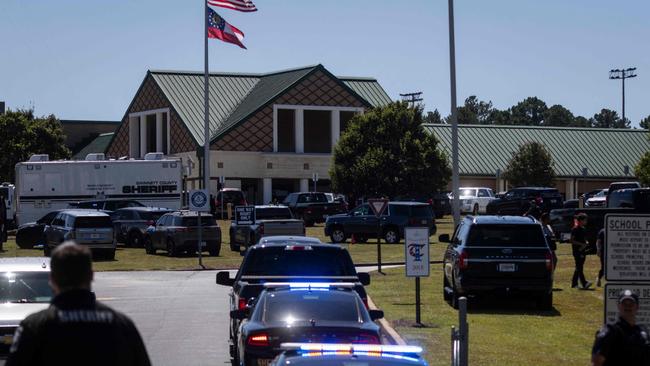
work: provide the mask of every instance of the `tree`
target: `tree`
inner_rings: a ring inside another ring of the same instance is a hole
[[[618,116],[617,112],[612,110],[606,109],[602,109],[599,113],[595,114],[591,120],[591,124],[597,128],[630,128],[630,122],[627,118],[624,120]]]
[[[562,127],[573,126],[575,118],[573,114],[569,110],[564,107],[560,105],[554,105],[549,108],[543,113],[543,126],[560,126]]]
[[[438,110],[436,108],[433,112],[429,111],[424,118],[424,122],[426,123],[433,124],[443,124],[444,122]]]
[[[49,154],[50,159],[62,159],[69,158],[71,154],[69,149],[64,145],[65,137],[59,120],[53,114],[47,117],[35,118],[32,110],[22,110],[14,111],[10,110],[0,116],[0,131],[12,131],[0,140],[0,176],[1,181],[15,181],[15,164],[22,161],[26,161],[32,154]]]
[[[571,127],[583,127],[587,128],[588,127],[592,127],[591,122],[590,120],[582,116],[577,116],[576,118],[575,116],[573,123]]]
[[[544,114],[548,108],[547,107],[546,103],[536,97],[529,97],[510,108],[511,118],[511,124],[516,125],[524,125],[539,126],[543,125],[544,118]]]
[[[457,118],[458,124],[491,124],[489,120],[490,114],[494,109],[491,101],[485,102],[479,100],[476,96],[472,95],[466,99],[464,105],[457,108]],[[447,121],[449,121],[451,117],[447,117]]]
[[[634,168],[634,174],[638,179],[642,186],[650,186],[650,150],[648,153],[647,151]]]
[[[439,148],[439,142],[433,134],[428,133],[422,128],[423,116],[421,107],[409,108],[405,102],[396,102],[353,117],[334,150],[331,167],[329,173],[334,190],[355,197],[370,197],[429,194],[446,186],[451,174],[447,157]]]
[[[503,175],[506,180],[513,186],[517,187],[522,186],[553,186],[553,182],[555,177],[554,164],[550,152],[546,149],[544,145],[538,142],[529,142],[520,146],[519,150],[515,153],[509,162]]]
[[[650,115],[645,118],[641,120],[639,124],[641,128],[646,129],[650,129]]]
[[[489,120],[489,124],[500,125],[508,125],[512,124],[511,121],[511,115],[509,110],[503,110],[493,109],[490,114],[488,120]]]

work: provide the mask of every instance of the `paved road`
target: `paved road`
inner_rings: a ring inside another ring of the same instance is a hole
[[[135,322],[142,335],[152,361],[153,365],[230,365],[228,350],[228,288],[216,285],[215,280],[216,271],[148,271],[146,272],[101,272],[95,274],[94,290],[98,298],[108,305],[129,315]]]

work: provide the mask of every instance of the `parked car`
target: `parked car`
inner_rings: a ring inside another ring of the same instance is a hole
[[[486,213],[486,210],[488,203],[496,199],[492,189],[483,187],[459,187],[460,213],[471,213],[475,215]],[[452,195],[452,200],[454,199]]]
[[[301,219],[305,222],[305,226],[312,226],[316,223],[324,222],[328,216],[338,214],[346,211],[347,204],[335,201],[330,203],[325,193],[319,192],[297,192],[289,194],[282,203],[290,208],[295,218]]]
[[[448,243],[443,260],[443,296],[454,308],[458,308],[458,299],[462,296],[473,296],[488,295],[498,292],[521,292],[530,293],[535,297],[540,308],[551,309],[553,299],[553,258],[540,223],[535,218],[520,216],[468,216],[463,219],[456,229],[452,238],[447,234],[440,235],[439,241]]]
[[[623,189],[634,188],[640,188],[642,187],[640,183],[641,182],[634,181],[630,181],[632,182],[616,182],[610,183],[610,185],[608,189],[607,198],[613,192],[617,190]]]
[[[353,289],[354,285],[349,283],[266,283],[265,289],[255,301],[253,307],[233,311],[235,317],[241,320],[238,335],[238,358],[243,365],[255,365],[267,363],[279,354],[281,344],[287,342],[315,342],[324,343],[333,341],[350,344],[356,343],[381,344],[380,327],[373,321],[383,317],[382,310],[367,310],[359,296]]]
[[[434,235],[436,231],[435,219],[430,205],[426,203],[416,202],[395,201],[389,203],[381,218],[377,218],[367,203],[362,204],[348,213],[330,216],[326,220],[324,231],[326,236],[329,236],[333,243],[341,243],[354,235],[356,241],[364,243],[371,237],[377,238],[378,231],[386,242],[391,244],[398,243],[404,235],[404,228],[407,226],[430,227],[430,235]]]
[[[17,258],[0,258],[0,359],[9,356],[9,350],[14,339],[14,334],[21,321],[29,315],[49,307],[53,293],[49,285],[50,263],[50,258],[29,257]]]
[[[239,206],[244,206],[248,205],[247,201],[244,194],[240,189],[234,188],[222,188],[217,194],[214,198],[211,209],[213,215],[217,218],[225,219],[229,219],[228,214],[228,204],[230,204],[232,208],[231,208],[234,213],[234,207]]]
[[[153,225],[162,215],[174,211],[166,208],[148,207],[129,207],[116,210],[110,214],[116,235],[117,242],[122,243],[129,247],[143,247],[143,237],[145,236],[147,228]]]
[[[589,243],[595,243],[597,238],[597,233],[605,226],[605,216],[608,214],[650,214],[650,188],[630,188],[626,189],[618,189],[610,193],[605,207],[568,208],[552,210],[550,214],[551,225],[555,235],[559,239],[564,242],[569,240],[574,218],[576,214],[583,213],[587,214],[588,218],[586,229],[586,238]]]
[[[584,206],[587,207],[602,207],[606,206],[606,202],[608,193],[608,189],[604,189],[602,190],[601,190],[597,193],[593,195],[588,199],[584,202]]]
[[[251,224],[238,224],[234,219],[231,223],[230,230],[230,249],[233,251],[239,251],[242,246],[246,248],[253,245],[259,241],[261,237],[272,235],[305,235],[305,230],[304,221],[293,218],[291,211],[287,206],[277,205],[257,205],[254,214],[255,221]]]
[[[18,227],[15,238],[17,246],[22,249],[32,249],[36,245],[45,243],[45,237],[44,232],[45,226],[51,223],[54,218],[61,210],[55,210],[48,213],[34,222],[26,223]]]
[[[56,215],[49,225],[45,227],[44,233],[46,240],[44,247],[44,252],[45,256],[49,256],[52,250],[61,243],[67,240],[73,240],[79,244],[88,246],[91,250],[94,256],[102,254],[109,259],[115,259],[116,243],[112,222],[110,216],[106,213],[101,211],[78,209],[71,209],[69,210],[63,210]]]
[[[427,362],[421,357],[422,348],[418,346],[398,345],[352,344],[312,343],[291,343],[282,343],[279,349],[283,352],[271,362],[270,366],[284,366],[288,365],[301,366],[342,366],[357,365],[380,366],[426,366]]]
[[[528,211],[532,204],[537,205],[541,212],[548,212],[553,209],[561,208],[563,204],[563,199],[557,188],[543,187],[520,187],[509,190],[502,198],[495,199],[489,202],[486,209],[487,214],[492,215],[522,215]]]
[[[196,253],[198,249],[198,223],[199,225],[198,213],[193,211],[176,211],[162,215],[156,222],[155,225],[149,227],[146,231],[144,238],[144,246],[147,254],[155,254],[158,249],[166,250],[168,256],[176,256],[182,252]],[[221,230],[212,215],[208,214],[202,214],[200,223],[202,227],[201,251],[207,250],[211,256],[218,256],[220,252],[222,239]]]
[[[237,341],[240,319],[236,318],[233,311],[245,309],[250,300],[258,297],[264,288],[264,283],[271,282],[301,282],[317,280],[323,282],[349,282],[354,283],[354,288],[367,308],[367,296],[364,286],[370,284],[370,276],[366,273],[357,273],[349,252],[343,247],[320,243],[304,243],[300,240],[291,242],[263,243],[251,247],[247,250],[235,278],[231,278],[230,271],[219,271],[216,276],[216,284],[231,287],[229,294],[230,314],[230,356],[236,358],[238,353],[237,346]],[[261,240],[270,240],[274,237],[268,237]]]
[[[102,199],[100,200],[91,200],[74,202],[69,204],[69,208],[87,209],[91,209],[109,211],[114,211],[120,208],[131,207],[145,207],[145,205],[136,200],[128,199]]]
[[[402,195],[394,197],[394,201],[402,201],[417,202],[426,203],[430,205],[433,211],[434,215],[436,219],[441,218],[447,214],[451,214],[451,205],[449,195],[446,193],[436,193],[431,196],[429,195]]]

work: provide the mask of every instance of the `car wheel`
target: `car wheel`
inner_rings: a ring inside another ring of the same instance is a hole
[[[232,243],[231,241],[230,246],[230,250],[235,252],[239,252],[240,250],[240,246]]]
[[[335,227],[330,235],[330,240],[331,238],[332,243],[340,243],[345,242],[346,238],[346,236],[342,228],[340,227]]]
[[[399,236],[399,232],[394,228],[388,228],[384,233],[384,239],[386,243],[393,244],[398,243],[400,239]]]
[[[473,208],[472,213],[474,216],[478,215],[479,211],[479,205],[477,204],[475,204]]]
[[[243,365],[244,366],[257,366],[257,359],[244,354]]]
[[[149,239],[148,237],[144,239],[144,245],[146,254],[152,254],[152,255],[156,253],[156,249],[153,246],[153,244],[150,238]]]
[[[135,231],[131,231],[128,236],[126,242],[127,246],[132,247],[142,247],[142,236],[139,232]]]
[[[108,260],[114,260],[115,258],[116,251],[115,249],[111,249],[111,250],[106,251],[105,255],[105,259]]]
[[[15,239],[17,246],[21,249],[31,249],[33,248],[34,240],[30,240],[29,235],[26,235],[24,231],[17,231]]]
[[[210,256],[219,256],[220,251],[220,247],[215,247],[217,246],[210,248],[208,251]]]
[[[167,239],[166,248],[168,257],[175,257],[177,254],[177,250],[174,241],[171,239]]]
[[[552,291],[548,293],[545,292],[541,294],[540,293],[539,299],[537,303],[538,307],[543,310],[552,310],[553,306],[553,295]]]

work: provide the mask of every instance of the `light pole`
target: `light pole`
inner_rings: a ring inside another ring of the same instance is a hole
[[[448,0],[449,24],[449,42],[450,70],[451,104],[451,119],[452,131],[451,135],[452,141],[452,190],[454,199],[452,203],[452,210],[455,226],[459,224],[460,220],[459,182],[458,139],[457,107],[456,94],[456,79],[455,56],[454,16],[453,7],[453,0]]]
[[[625,78],[632,78],[637,76],[635,72],[636,66],[632,68],[622,69],[614,69],[610,70],[609,79],[622,79],[622,118],[625,123]]]

